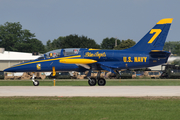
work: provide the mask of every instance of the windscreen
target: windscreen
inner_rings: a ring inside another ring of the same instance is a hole
[[[48,52],[44,54],[46,57],[47,58],[57,57],[66,56],[78,54],[78,53],[80,49],[81,48],[67,48],[65,49],[59,49],[51,51]],[[61,54],[62,52],[62,56]]]

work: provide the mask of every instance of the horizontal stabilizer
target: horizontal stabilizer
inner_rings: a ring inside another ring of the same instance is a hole
[[[153,50],[149,53],[150,57],[155,58],[162,58],[167,59],[170,55],[172,53],[165,51],[156,51],[158,50],[155,51]]]

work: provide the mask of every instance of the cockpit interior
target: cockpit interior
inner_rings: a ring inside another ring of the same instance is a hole
[[[38,60],[41,60],[47,58],[54,58],[64,56],[75,55],[79,53],[80,48],[68,48],[64,49],[59,49],[50,51],[39,57]]]

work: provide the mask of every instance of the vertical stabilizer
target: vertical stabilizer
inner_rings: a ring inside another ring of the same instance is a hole
[[[128,49],[125,50],[141,51],[145,51],[158,50],[162,50],[164,46],[165,41],[169,31],[173,18],[164,18],[166,19],[162,19],[158,22],[156,24],[140,41],[134,46]]]

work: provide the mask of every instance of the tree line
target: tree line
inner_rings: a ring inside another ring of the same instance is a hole
[[[79,36],[75,34],[62,37],[62,36],[56,39],[47,41],[46,45],[44,45],[41,41],[36,38],[35,34],[26,29],[22,30],[22,25],[18,22],[10,23],[12,22],[7,22],[3,24],[5,25],[0,25],[0,46],[1,48],[5,48],[6,51],[28,52],[37,52],[44,53],[51,50],[66,48],[85,48],[104,49],[111,49],[120,50],[128,48],[133,46],[137,43],[131,39],[124,40],[120,40],[116,38],[113,37],[109,38],[105,38],[103,39],[101,44],[100,45],[96,43],[94,39],[89,38],[86,36]],[[179,55],[180,51],[178,48],[180,47],[180,43],[178,42],[166,42],[164,48],[164,50],[169,51],[171,48],[171,52],[172,52]]]

